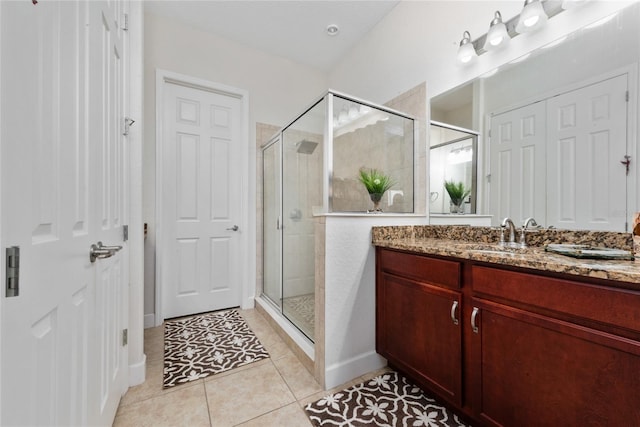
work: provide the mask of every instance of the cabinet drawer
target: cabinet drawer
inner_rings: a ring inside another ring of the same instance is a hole
[[[418,281],[443,286],[449,288],[456,289],[460,288],[461,265],[459,262],[443,260],[420,255],[404,253],[378,248],[378,261],[381,269],[389,273],[399,276],[414,279]]]
[[[479,266],[472,266],[472,284],[474,293],[485,296],[491,296],[510,301],[561,313],[623,328],[636,332],[640,332],[640,292],[605,287],[571,280],[551,278],[537,275]]]

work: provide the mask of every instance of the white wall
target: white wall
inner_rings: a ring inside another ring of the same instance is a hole
[[[199,78],[249,91],[249,193],[246,202],[251,226],[249,242],[255,242],[255,208],[256,192],[255,161],[256,155],[255,132],[256,122],[284,125],[302,112],[305,107],[327,89],[326,74],[288,60],[261,52],[208,33],[202,32],[177,23],[168,18],[145,14],[144,101],[145,114],[144,127],[145,140],[144,155],[144,188],[143,219],[150,227],[145,247],[145,322],[148,326],[153,320],[155,289],[155,269],[154,265],[155,251],[155,99],[155,73],[157,68]],[[255,265],[250,261],[255,258],[247,253],[248,268],[255,275]],[[255,282],[255,277],[250,277],[248,281],[252,287]],[[250,252],[255,254],[255,245]]]
[[[325,284],[325,389],[329,389],[371,371],[383,367],[387,361],[375,352],[375,249],[371,243],[371,230],[372,226],[426,224],[426,217],[406,216],[394,216],[389,214],[377,215],[344,216],[332,215],[326,216]]]
[[[456,64],[456,52],[464,31],[469,30],[473,40],[486,33],[495,10],[500,10],[505,21],[519,13],[524,2],[519,0],[495,1],[468,1],[403,1],[397,6],[359,43],[344,58],[329,74],[329,87],[376,102],[384,102],[426,80],[428,97],[434,96],[472,79],[579,28],[624,7],[634,1],[593,0],[578,8],[564,12],[550,19],[546,27],[535,33],[515,37],[506,49],[481,55],[470,67]]]

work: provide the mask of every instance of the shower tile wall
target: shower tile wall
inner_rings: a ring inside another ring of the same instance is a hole
[[[386,103],[384,105],[395,110],[404,112],[414,117],[417,125],[417,131],[415,137],[415,143],[417,148],[414,163],[416,179],[415,198],[415,213],[426,213],[427,165],[427,141],[426,137],[427,131],[427,114],[428,110],[427,105],[427,98],[426,83],[423,82]]]
[[[334,138],[333,211],[358,211],[363,212],[372,207],[371,201],[366,190],[358,178],[360,168],[374,168],[390,175],[396,184],[392,189],[401,189],[404,194],[393,197],[392,191],[388,191],[380,204],[384,212],[411,212],[413,207],[413,172],[412,168],[413,150],[413,143],[407,143],[405,135],[412,135],[413,129],[402,129],[402,135],[395,135],[388,132],[389,122],[379,122],[361,129]],[[340,161],[344,159],[358,159],[359,164],[348,161]]]

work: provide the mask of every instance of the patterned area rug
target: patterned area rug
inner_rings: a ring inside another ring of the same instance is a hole
[[[187,318],[166,322],[164,330],[164,374],[163,387],[167,388],[222,372],[270,357],[236,309],[229,311],[208,313]]]
[[[419,388],[410,383],[403,375],[392,371],[328,396],[305,407],[305,411],[314,426],[414,426],[437,427],[443,426],[456,427],[468,427],[459,417],[429,397]]]

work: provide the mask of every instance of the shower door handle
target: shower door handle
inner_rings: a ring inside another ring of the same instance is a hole
[[[238,225],[234,225],[233,227],[227,228],[226,229],[226,230],[231,231],[238,231],[239,229]]]

